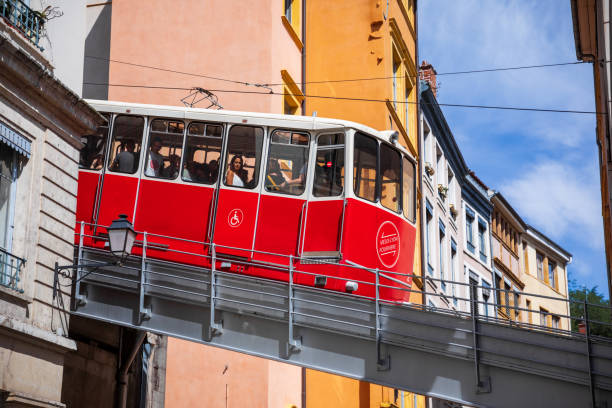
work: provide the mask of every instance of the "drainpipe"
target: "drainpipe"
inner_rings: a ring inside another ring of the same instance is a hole
[[[128,372],[139,350],[143,343],[146,336],[146,331],[139,331],[137,337],[134,342],[133,346],[127,359],[122,365],[118,372],[117,376],[118,390],[118,401],[117,408],[126,408],[127,401],[128,387]]]
[[[417,151],[419,156],[418,160],[419,170],[419,187],[421,195],[421,212],[420,227],[421,243],[420,247],[421,263],[421,279],[423,287],[422,292],[423,305],[426,305],[426,294],[424,293],[426,289],[425,280],[425,274],[426,262],[423,239],[425,235],[424,226],[424,221],[423,212],[424,208],[423,201],[424,196],[423,191],[423,178],[424,174],[423,169],[423,160],[421,148],[421,107],[420,103],[421,97],[420,93],[419,58],[418,35],[418,9],[417,7],[418,1],[414,0],[415,26],[415,31],[416,35],[415,50],[416,77],[415,79],[416,83],[417,109]]]
[[[301,8],[302,20],[301,34],[302,40],[301,60],[302,64],[301,87],[302,94],[305,95],[307,90],[305,89],[306,83],[306,22],[306,0],[302,0]],[[306,98],[303,98],[301,105],[302,111],[302,115],[306,115]]]

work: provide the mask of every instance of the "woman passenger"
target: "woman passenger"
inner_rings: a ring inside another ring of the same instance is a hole
[[[234,155],[231,160],[229,166],[226,178],[226,185],[240,187],[245,187],[247,184],[247,180],[248,176],[247,172],[243,167],[243,159],[241,155]]]

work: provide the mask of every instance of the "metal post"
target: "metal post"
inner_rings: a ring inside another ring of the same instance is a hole
[[[75,306],[84,306],[86,303],[86,296],[81,295],[80,290],[80,277],[81,273],[80,268],[77,267],[75,271]],[[77,257],[77,265],[81,263],[83,252],[84,224],[85,225],[84,221],[81,221],[80,226],[79,239],[79,243]]]
[[[213,242],[210,246],[211,252],[211,268],[210,291],[210,327],[209,332],[210,340],[216,334],[222,334],[222,325],[215,322],[215,311],[216,289],[215,287],[216,283],[216,246]]]
[[[143,232],[143,240],[142,253],[140,273],[139,298],[139,324],[142,324],[143,320],[147,320],[151,318],[151,309],[145,307],[144,303],[146,279],[146,261],[147,239],[147,232]]]
[[[586,343],[587,357],[589,377],[589,383],[591,398],[591,407],[596,408],[596,403],[594,383],[592,365],[591,352],[590,333],[590,329],[588,313],[588,307],[586,297],[586,291],[585,294],[585,298],[583,302],[584,313],[585,329],[585,339]]]
[[[378,267],[375,271],[375,293],[376,329],[377,358],[377,369],[380,371],[385,371],[390,370],[390,356],[386,352],[383,357],[382,342],[382,327],[380,319],[380,289],[379,285],[380,281]]]
[[[477,324],[477,311],[478,305],[477,298],[476,285],[470,279],[470,310],[472,321],[473,354],[474,359],[476,386],[476,393],[491,393],[491,384],[490,377],[486,377],[484,381],[481,378],[479,359]]]
[[[294,296],[293,285],[293,271],[294,267],[293,265],[294,259],[293,255],[289,255],[289,278],[288,285],[289,289],[288,298],[288,338],[287,351],[286,355],[288,359],[291,353],[292,352],[301,350],[301,339],[294,339],[293,326],[294,304],[293,300]]]

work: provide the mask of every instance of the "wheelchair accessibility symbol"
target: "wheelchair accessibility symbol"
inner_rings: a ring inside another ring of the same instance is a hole
[[[241,225],[241,224],[243,220],[243,212],[239,209],[234,209],[229,212],[228,219],[228,223],[230,227],[235,228]]]

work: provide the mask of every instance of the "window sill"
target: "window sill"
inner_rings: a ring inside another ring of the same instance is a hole
[[[291,24],[288,20],[285,15],[282,15],[281,18],[282,23],[285,28],[299,50],[302,51],[303,47],[303,44],[301,40],[299,35],[296,32]]]

